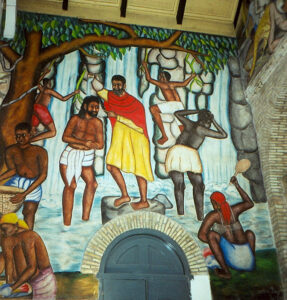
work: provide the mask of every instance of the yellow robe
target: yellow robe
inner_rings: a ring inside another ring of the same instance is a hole
[[[153,176],[151,168],[150,159],[150,154],[149,141],[142,131],[144,130],[133,123],[132,121],[124,117],[118,115],[117,120],[113,128],[112,137],[110,148],[108,152],[106,160],[106,164],[114,166],[125,172],[134,174],[134,175],[142,177],[149,181],[153,181]],[[106,101],[108,101],[108,91],[104,89],[97,94]]]

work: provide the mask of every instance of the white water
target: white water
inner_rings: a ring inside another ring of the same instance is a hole
[[[49,109],[54,119],[57,130],[57,136],[46,141],[45,146],[49,154],[49,169],[48,176],[43,185],[44,194],[37,213],[35,229],[42,237],[48,249],[52,265],[55,271],[79,271],[83,254],[90,239],[101,226],[100,204],[101,198],[117,191],[118,188],[108,172],[97,178],[99,186],[95,196],[90,222],[81,222],[81,200],[84,187],[83,180],[79,181],[75,197],[75,202],[71,229],[68,233],[62,231],[62,206],[61,201],[63,186],[59,171],[59,158],[65,146],[62,140],[62,135],[70,116],[71,99],[65,103],[53,98]],[[214,92],[209,101],[209,107],[218,123],[228,132],[228,139],[218,140],[207,137],[199,151],[203,164],[205,186],[205,213],[212,209],[208,200],[211,193],[215,190],[223,191],[231,203],[240,201],[239,195],[233,186],[228,184],[230,178],[233,174],[236,161],[236,154],[230,138],[230,127],[228,121],[228,71],[226,67],[217,77],[214,88]],[[111,90],[111,76],[119,73],[127,78],[127,92],[136,97],[144,104],[146,111],[146,117],[150,139],[153,135],[153,122],[148,109],[150,96],[154,91],[154,86],[151,85],[144,95],[143,100],[138,96],[137,89],[138,79],[136,75],[137,67],[137,51],[135,47],[126,53],[122,61],[118,60],[108,59],[106,65],[106,88]],[[267,204],[256,204],[254,208],[242,215],[241,221],[244,227],[253,230],[257,237],[257,248],[269,248],[274,246],[269,223]],[[63,95],[70,93],[75,90],[78,75],[79,57],[78,51],[65,56],[57,68],[56,91]],[[175,207],[171,210],[167,210],[167,215],[180,223],[197,239],[197,232],[201,222],[196,221],[192,195],[192,187],[186,179],[185,203],[186,211],[184,218],[177,216]],[[148,186],[148,195],[150,199],[158,193],[165,193],[175,206],[173,192],[173,185],[170,179],[162,180],[155,177],[155,181]],[[124,174],[130,195],[138,195],[138,189],[133,175]],[[248,182],[240,174],[238,178],[240,183],[245,190],[249,191]],[[109,148],[111,129],[108,121],[107,132],[107,140]],[[157,69],[153,67],[152,74],[153,79],[157,77]],[[189,108],[193,108],[193,96],[190,95]],[[151,158],[154,152],[153,146],[151,142]],[[152,159],[152,167],[154,163]]]

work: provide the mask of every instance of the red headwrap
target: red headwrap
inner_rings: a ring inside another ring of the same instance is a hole
[[[104,103],[106,111],[112,111],[119,115],[131,120],[139,127],[143,129],[145,136],[148,138],[145,115],[145,111],[142,103],[132,96],[126,93],[122,96],[117,96],[112,91],[108,91],[108,101]],[[110,118],[112,128],[117,120],[114,118]]]
[[[225,195],[220,192],[216,191],[211,194],[210,199],[214,201],[220,205],[220,207],[223,217],[224,221],[228,223],[226,224],[230,224],[231,216],[231,209],[229,205],[226,200]]]

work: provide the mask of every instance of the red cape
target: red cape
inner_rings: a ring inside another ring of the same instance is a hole
[[[147,128],[146,125],[145,112],[144,107],[141,102],[134,97],[126,93],[120,97],[116,95],[111,91],[108,91],[108,100],[104,104],[106,110],[114,112],[118,115],[122,116],[134,122],[138,127],[142,128],[146,137],[148,138]],[[111,123],[113,129],[116,120],[115,118],[109,118]]]

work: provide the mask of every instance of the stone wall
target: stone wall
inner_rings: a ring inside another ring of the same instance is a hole
[[[278,257],[282,281],[284,295],[284,299],[287,299],[287,188],[287,96],[287,37],[285,37],[277,47],[275,52],[271,57],[269,61],[257,75],[249,84],[246,90],[246,95],[252,108],[257,137],[263,176],[269,207],[274,236],[276,246],[278,253]]]

